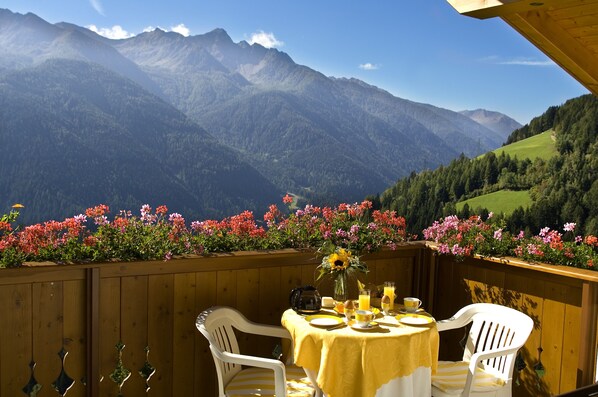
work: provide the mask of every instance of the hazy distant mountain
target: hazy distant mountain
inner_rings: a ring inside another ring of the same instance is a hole
[[[11,89],[20,94],[12,106],[20,106],[9,116],[13,123],[25,123],[28,96],[32,103],[39,103],[39,124],[29,126],[34,129],[49,123],[48,133],[61,135],[61,131],[71,131],[81,143],[94,135],[77,135],[74,131],[102,131],[107,140],[115,143],[111,159],[116,163],[128,155],[128,145],[118,145],[121,136],[135,136],[155,124],[163,128],[153,130],[156,137],[178,149],[156,156],[157,145],[148,149],[153,166],[148,166],[148,176],[155,172],[177,184],[171,188],[189,199],[174,200],[183,207],[219,211],[244,205],[253,210],[276,192],[295,192],[317,203],[361,200],[365,195],[379,192],[410,171],[438,167],[463,153],[471,158],[500,146],[504,140],[502,135],[456,112],[399,98],[359,80],[333,78],[296,63],[285,53],[242,41],[235,44],[224,30],[217,29],[202,35],[187,37],[158,29],[123,40],[110,40],[86,29],[69,23],[50,24],[32,14],[23,15],[0,9],[0,76],[8,85],[0,91]],[[31,93],[27,78],[32,72],[41,85],[55,85],[55,91]],[[85,92],[75,85],[62,85],[64,79],[74,82],[67,72],[89,82]],[[86,118],[68,108],[74,96],[84,103]],[[59,74],[54,59],[77,61]],[[205,131],[158,99],[164,99],[209,132]],[[103,81],[118,78],[123,82],[110,85],[110,92],[106,92]],[[124,178],[133,171],[124,167],[113,171]],[[131,202],[141,199],[139,195],[132,195]],[[189,133],[189,129],[202,131],[196,134]],[[95,101],[100,100],[104,107],[99,108]],[[14,84],[23,84],[20,92]],[[139,117],[150,112],[152,117]]]
[[[132,62],[123,56],[111,46],[102,40],[98,40],[81,32],[83,28],[75,29],[73,25],[66,24],[62,27],[48,23],[34,14],[30,13],[23,15],[0,8],[0,67],[15,68],[34,66],[48,59],[62,58],[79,60],[97,63],[126,77],[136,82],[152,93],[161,95],[158,86]]]
[[[25,202],[24,221],[40,214],[45,218],[73,215],[94,204],[107,203],[116,211],[120,209],[138,209],[144,202],[152,205],[167,204],[171,210],[180,212],[188,216],[207,217],[236,213],[247,208],[265,208],[283,194],[251,167],[240,160],[234,151],[220,144],[202,129],[170,105],[126,79],[101,67],[80,61],[50,60],[31,68],[9,73],[0,79],[0,184],[3,202]]]
[[[500,134],[503,138],[503,144],[511,133],[515,130],[522,127],[520,123],[506,115],[502,113],[483,109],[478,109],[474,110],[466,110],[458,112],[468,117],[487,128]]]
[[[356,200],[369,193],[376,192],[413,170],[436,167],[463,153],[472,157],[504,142],[498,134],[455,112],[397,98],[386,92],[357,80],[329,78],[314,70],[296,63],[285,53],[244,42],[234,43],[224,30],[217,29],[204,35],[184,37],[175,33],[157,30],[115,43],[115,47],[154,79],[173,104],[197,121],[222,142],[241,150],[249,162],[280,187],[314,198]]]

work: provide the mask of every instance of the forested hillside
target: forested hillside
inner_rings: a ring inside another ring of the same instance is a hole
[[[590,94],[567,101],[564,105],[549,108],[546,113],[532,120],[529,124],[514,132],[509,140],[515,142],[527,133],[551,129],[555,131],[557,154],[547,161],[537,158],[533,160],[516,158],[504,153],[498,156],[491,152],[478,159],[468,159],[463,155],[448,166],[417,174],[413,173],[383,193],[380,198],[380,205],[385,209],[392,209],[405,216],[412,233],[418,233],[438,218],[457,213],[456,204],[466,199],[501,190],[528,190],[533,203],[527,208],[520,207],[505,218],[508,227],[513,231],[525,229],[535,232],[546,226],[559,230],[565,222],[576,222],[579,234],[598,234],[598,98]],[[457,215],[468,216],[474,213],[487,215],[488,209],[465,206]]]

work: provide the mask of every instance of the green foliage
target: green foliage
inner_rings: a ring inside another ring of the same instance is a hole
[[[489,199],[510,201],[505,212],[513,211],[503,219],[511,233],[520,230],[537,231],[545,227],[555,229],[568,222],[575,222],[580,234],[598,235],[598,135],[598,97],[587,95],[568,101],[560,107],[550,108],[546,114],[531,123],[533,131],[546,131],[552,129],[557,141],[548,145],[556,147],[557,153],[548,159],[513,158],[507,149],[497,154],[492,152],[473,160],[462,156],[445,167],[412,175],[399,181],[380,196],[382,208],[395,210],[406,215],[409,233],[418,233],[436,219],[453,214],[468,217],[473,214],[488,213],[492,200],[487,206],[477,201],[465,201],[492,193],[508,190],[512,193],[498,193]],[[546,142],[548,137],[547,133],[531,139]],[[517,194],[526,195],[522,191],[529,192],[529,200],[522,200]],[[523,140],[519,145],[528,145]]]
[[[540,116],[532,119],[530,123],[512,132],[505,145],[508,145],[519,141],[542,133],[552,128],[555,124],[557,118],[557,114],[559,110],[559,106],[553,106],[548,108],[546,112]]]

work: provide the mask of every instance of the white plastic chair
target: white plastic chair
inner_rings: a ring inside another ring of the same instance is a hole
[[[237,310],[229,307],[213,307],[200,313],[196,320],[196,327],[207,339],[215,363],[219,390],[219,397],[232,396],[274,396],[278,397],[297,396],[313,396],[315,390],[305,372],[302,368],[292,365],[285,365],[280,360],[244,355],[240,353],[234,329],[242,332],[279,338],[292,339],[286,328],[255,323],[248,320]],[[242,368],[247,365],[252,368]]]
[[[485,303],[477,303],[466,306],[460,310],[450,319],[439,321],[437,325],[439,331],[461,328],[473,322],[469,332],[462,361],[456,362],[440,361],[435,375],[432,376],[432,397],[460,396],[493,397],[510,397],[512,389],[512,377],[517,352],[525,343],[533,328],[533,320],[522,312],[500,305]]]

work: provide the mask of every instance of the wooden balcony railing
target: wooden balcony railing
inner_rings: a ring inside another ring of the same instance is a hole
[[[216,395],[214,365],[206,343],[194,326],[196,314],[213,305],[229,305],[239,308],[250,320],[280,325],[280,316],[287,307],[289,291],[297,285],[313,284],[317,260],[314,253],[284,250],[273,252],[247,252],[159,261],[58,266],[50,264],[0,271],[0,396],[118,396],[205,396]],[[477,259],[455,262],[449,257],[439,257],[424,243],[410,243],[391,251],[384,251],[364,257],[370,269],[367,280],[376,284],[391,280],[396,282],[398,297],[410,295],[421,297],[426,308],[438,319],[449,317],[461,307],[472,302],[495,302],[520,309],[534,318],[537,326],[522,352],[524,367],[517,373],[518,385],[514,387],[514,396],[535,396],[562,393],[595,381],[598,310],[598,273],[556,267]],[[250,353],[270,356],[276,342],[262,337],[241,339],[242,347]],[[459,353],[458,342],[462,334],[443,334],[441,341],[441,358],[455,358]],[[322,282],[317,286],[323,295],[331,295],[333,282]]]

